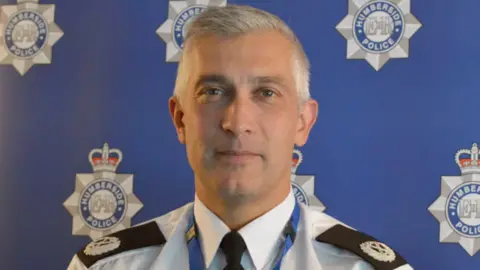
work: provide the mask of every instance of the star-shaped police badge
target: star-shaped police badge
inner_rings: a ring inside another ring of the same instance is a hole
[[[410,0],[348,0],[348,15],[335,27],[347,41],[347,59],[364,59],[378,72],[390,58],[408,58],[409,54],[409,40],[422,25],[410,12]]]
[[[42,5],[38,4],[38,0],[18,0],[18,5],[6,5],[0,6],[0,65],[13,65],[22,76],[35,64],[50,64],[52,56],[52,46],[63,36],[63,32],[54,22],[55,5]]]
[[[73,224],[72,235],[89,235],[93,241],[108,234],[127,228],[131,226],[131,218],[144,206],[133,193],[133,174],[118,174],[115,172],[119,164],[123,158],[122,152],[118,149],[112,149],[105,143],[102,149],[94,149],[90,152],[88,157],[94,172],[93,174],[77,174],[75,192],[64,202],[64,206],[70,213],[73,217]]]
[[[461,176],[441,176],[441,194],[433,204],[428,209],[440,224],[440,242],[445,243],[458,243],[472,256],[480,250],[480,171],[479,148],[475,142],[471,149],[460,149],[455,156],[455,160],[461,171]],[[461,156],[466,154],[470,156],[464,157]]]
[[[292,157],[291,177],[292,187],[293,193],[299,203],[303,203],[307,205],[315,207],[320,211],[324,211],[326,208],[322,202],[315,196],[314,191],[314,185],[315,175],[297,175],[296,172],[299,166],[303,160],[303,156],[300,150],[294,149]]]
[[[186,28],[193,18],[210,6],[224,6],[227,4],[227,0],[188,0],[182,1],[174,0],[170,0],[169,3],[168,19],[155,31],[166,44],[166,62],[178,62],[180,59],[181,53],[183,49],[184,38],[186,33]]]

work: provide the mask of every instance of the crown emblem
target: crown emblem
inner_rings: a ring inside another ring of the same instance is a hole
[[[292,156],[292,161],[291,174],[295,174],[297,170],[303,159],[303,156],[299,149],[294,149]]]
[[[89,156],[89,160],[92,166],[94,172],[115,172],[117,168],[123,157],[121,151],[118,149],[110,149],[106,142],[102,148],[94,149],[90,151]],[[116,155],[111,154],[117,154]]]
[[[480,173],[480,162],[478,158],[479,156],[479,149],[476,143],[473,143],[472,148],[470,149],[462,149],[458,150],[455,156],[455,160],[457,165],[460,167],[461,173],[462,175],[465,174]],[[471,156],[469,157],[463,157],[462,159],[461,155],[465,155],[467,154]]]

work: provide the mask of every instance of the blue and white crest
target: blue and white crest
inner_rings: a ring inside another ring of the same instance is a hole
[[[309,202],[308,197],[304,190],[303,190],[301,186],[294,182],[292,182],[292,187],[293,193],[295,197],[299,203],[303,203],[307,205],[309,205]]]
[[[442,176],[441,194],[434,203],[431,204],[428,210],[437,220],[440,224],[440,242],[447,243],[459,243],[468,253],[471,256],[475,255],[480,249],[480,150],[477,144],[474,142],[471,149],[459,149],[455,155],[455,162],[459,167],[461,172],[461,176]]]
[[[156,31],[157,35],[166,43],[166,62],[179,62],[181,54],[183,50],[184,39],[186,35],[186,30],[188,25],[192,20],[195,17],[202,12],[208,7],[215,6],[224,6],[227,4],[227,0],[169,0],[169,9],[167,21],[164,21]]]
[[[31,58],[38,54],[44,47],[46,43],[48,35],[48,24],[44,18],[37,12],[32,10],[21,10],[10,17],[5,27],[4,34],[5,44],[8,52],[12,54],[14,57],[26,59]]]
[[[38,4],[39,0],[18,0],[18,5],[0,5],[0,65],[6,64],[11,65],[22,75],[25,75],[28,70],[35,64],[50,64],[52,60],[52,48],[63,35],[63,31],[54,23],[55,5],[48,5]]]
[[[174,43],[178,49],[183,50],[184,38],[186,34],[186,29],[189,23],[194,17],[202,12],[206,7],[199,5],[195,5],[189,7],[181,12],[175,19],[172,32],[174,41]]]
[[[91,228],[97,230],[109,230],[120,222],[124,218],[126,211],[126,198],[127,196],[123,188],[112,180],[108,179],[99,179],[86,186],[81,194],[79,204],[82,220]]]
[[[117,167],[122,161],[123,157],[122,152],[118,149],[111,149],[106,142],[102,148],[94,149],[90,151],[88,158],[94,172],[93,174],[76,174],[76,190],[64,203],[64,207],[69,211],[73,218],[73,235],[88,235],[93,240],[126,228],[131,227],[131,218],[144,206],[141,202],[133,193],[133,174],[120,174],[116,173]]]
[[[292,190],[297,202],[302,203],[309,206],[313,206],[317,208],[321,211],[324,211],[326,208],[322,202],[315,196],[314,191],[314,184],[315,176],[311,175],[297,175],[296,172],[299,166],[303,160],[303,155],[300,150],[294,149],[292,156],[291,178]]]
[[[446,204],[447,209],[448,221],[451,227],[454,228],[457,233],[465,237],[480,237],[480,183],[464,183],[456,188],[451,192]]]
[[[392,58],[409,58],[409,40],[422,25],[411,12],[410,7],[410,0],[348,0],[348,14],[337,24],[336,29],[347,40],[346,59],[365,59],[377,72]]]
[[[386,1],[376,1],[365,5],[360,9],[359,9],[353,21],[355,41],[365,50],[372,53],[384,53],[389,51],[399,43],[403,35],[405,27],[403,12],[393,3]]]

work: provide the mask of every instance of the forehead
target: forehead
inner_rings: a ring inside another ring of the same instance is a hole
[[[273,30],[258,30],[253,32],[232,37],[220,37],[211,35],[198,38],[194,43],[189,54],[189,63],[191,75],[194,77],[213,74],[220,74],[235,80],[241,78],[249,78],[257,76],[271,76],[280,77],[287,81],[293,81],[293,46],[291,41],[286,38],[283,34]]]

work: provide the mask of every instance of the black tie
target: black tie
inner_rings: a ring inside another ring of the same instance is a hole
[[[245,269],[241,265],[241,258],[243,253],[246,249],[246,245],[241,235],[237,231],[233,231],[226,234],[223,238],[221,244],[220,242],[220,247],[223,251],[226,257],[227,265],[223,270],[241,270]]]

